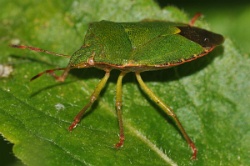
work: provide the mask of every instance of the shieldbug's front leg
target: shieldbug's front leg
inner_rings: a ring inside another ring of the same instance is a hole
[[[170,107],[163,103],[164,102],[160,100],[160,98],[155,95],[147,86],[142,79],[140,75],[140,73],[136,73],[136,77],[140,85],[140,86],[145,93],[149,96],[151,100],[155,102],[161,109],[173,119],[181,133],[189,145],[192,150],[193,153],[191,158],[194,159],[196,159],[197,153],[197,149],[195,145],[186,132],[176,115]]]
[[[114,146],[117,148],[119,148],[123,146],[125,138],[124,133],[123,123],[122,116],[122,80],[126,73],[125,72],[121,72],[118,78],[116,88],[116,108],[118,120],[119,126],[119,132],[120,130],[119,137],[119,142]]]
[[[70,71],[71,68],[69,67],[65,67],[67,68],[58,68],[54,69],[46,70],[36,75],[29,80],[34,81],[32,80],[36,79],[46,73],[51,75],[51,76],[55,78],[56,81],[63,82],[67,76],[69,71]],[[53,72],[57,70],[64,70],[64,71],[61,76],[58,76]]]
[[[68,73],[72,67],[70,66],[69,66],[65,68],[57,68],[44,71],[38,74],[31,78],[31,81],[41,76],[46,73],[47,73],[54,77],[57,81],[62,82],[64,81],[68,74]],[[47,54],[51,54],[51,55],[63,57],[70,58],[70,56],[68,55],[57,53],[43,49],[31,46],[19,45],[10,45],[11,47],[21,49],[26,49],[31,50],[37,52],[42,52]],[[57,70],[64,70],[63,74],[60,76],[58,76],[53,72]]]
[[[74,120],[70,126],[69,127],[69,131],[72,131],[74,127],[75,128],[82,118],[87,109],[95,102],[99,95],[101,91],[105,86],[108,79],[110,75],[110,71],[108,70],[107,70],[105,75],[100,82],[99,82],[90,98],[90,100],[88,104],[86,104],[84,108],[75,116]]]

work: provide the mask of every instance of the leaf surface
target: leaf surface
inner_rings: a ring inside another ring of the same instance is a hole
[[[8,43],[30,45],[56,52],[71,55],[82,45],[85,33],[90,22],[103,20],[120,21],[139,21],[145,19],[160,19],[187,23],[189,19],[186,14],[174,7],[160,9],[155,2],[139,0],[138,1],[114,0],[109,2],[85,0],[87,1],[47,1],[43,2],[33,1],[23,1],[16,3],[2,1],[0,5],[3,7],[0,30],[2,44],[0,46],[1,54],[0,63],[12,65],[14,70],[11,76],[7,78],[0,78],[0,133],[8,140],[14,144],[13,152],[24,164],[31,165],[169,165],[229,165],[247,165],[247,151],[249,151],[249,115],[248,111],[250,107],[249,98],[250,91],[249,80],[249,56],[241,54],[235,47],[231,40],[227,38],[224,44],[205,57],[172,69],[153,72],[144,72],[142,76],[147,85],[165,102],[175,111],[184,127],[196,144],[198,150],[198,160],[190,161],[191,151],[183,138],[170,118],[161,111],[140,89],[132,72],[124,78],[123,93],[123,115],[126,139],[124,146],[118,150],[113,147],[118,140],[119,132],[115,109],[115,85],[119,71],[112,71],[110,80],[99,99],[86,114],[80,124],[71,133],[67,129],[74,117],[88,101],[95,87],[103,76],[104,72],[97,69],[85,69],[73,70],[64,83],[58,83],[48,76],[44,76],[32,82],[28,82],[30,78],[43,70],[67,66],[68,59],[46,55],[35,52],[9,48]],[[197,25],[202,27],[206,24],[198,20]]]

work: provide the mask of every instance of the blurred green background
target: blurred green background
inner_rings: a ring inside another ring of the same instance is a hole
[[[246,0],[244,1],[227,1],[229,0],[218,1],[212,0],[208,1],[198,0],[200,1],[195,0],[191,1],[185,0],[158,0],[157,3],[163,8],[168,5],[176,6],[181,9],[185,11],[191,17],[197,12],[203,13],[205,19],[210,26],[215,32],[220,33],[227,37],[229,37],[242,52],[244,54],[250,54],[250,47],[248,46],[250,42],[250,29],[249,31],[250,23],[250,2]],[[0,165],[4,166],[8,165],[22,165],[21,161],[18,160],[12,153],[12,144],[4,140],[4,138],[0,135],[0,146],[1,150],[0,157]]]
[[[207,1],[203,0],[158,0],[159,5],[162,7],[169,5],[173,5],[183,10],[191,16],[197,12],[201,12],[204,16],[204,18],[213,30],[218,33],[222,33],[224,36],[229,37],[242,52],[243,53],[250,53],[250,49],[249,45],[250,41],[250,29],[249,31],[250,23],[250,1],[248,0],[235,1],[229,0],[221,0],[219,1],[215,0],[211,0]]]

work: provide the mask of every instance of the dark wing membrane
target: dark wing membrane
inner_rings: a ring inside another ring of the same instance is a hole
[[[206,30],[200,28],[188,26],[179,26],[177,27],[181,30],[180,34],[188,39],[193,41],[199,44],[204,47],[209,48],[222,44],[224,40],[223,36]]]

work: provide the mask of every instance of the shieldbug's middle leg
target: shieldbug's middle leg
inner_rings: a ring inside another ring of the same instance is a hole
[[[126,74],[126,72],[121,72],[118,78],[116,88],[116,108],[118,120],[119,125],[119,129],[120,133],[119,134],[119,142],[114,146],[117,148],[119,148],[123,146],[125,138],[123,125],[122,114],[122,80],[123,78]]]

